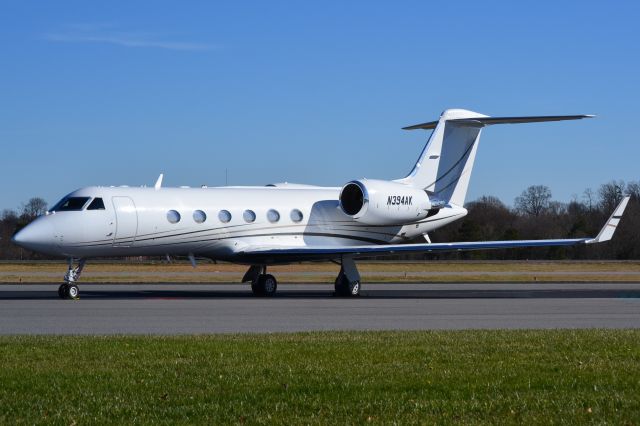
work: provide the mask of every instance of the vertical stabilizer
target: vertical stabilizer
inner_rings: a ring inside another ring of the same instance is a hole
[[[451,109],[443,112],[438,122],[427,123],[409,128],[421,128],[426,129],[433,128],[433,132],[409,176],[397,181],[413,186],[423,188],[439,200],[462,206],[464,203],[483,125],[474,121],[475,118],[483,118],[488,116],[469,111],[458,109]]]
[[[426,190],[430,195],[442,201],[461,206],[464,204],[482,128],[486,126],[498,124],[510,124],[533,123],[584,119],[595,117],[591,115],[558,115],[536,116],[492,117],[462,109],[450,109],[444,111],[438,121],[423,123],[403,128],[407,130],[422,129],[434,129],[427,143],[413,169],[407,177],[395,181]]]

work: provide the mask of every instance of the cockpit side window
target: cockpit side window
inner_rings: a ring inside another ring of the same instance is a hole
[[[77,211],[81,210],[90,198],[91,197],[67,197],[54,206],[51,211]]]
[[[105,206],[103,200],[104,199],[97,197],[99,198],[96,198],[91,202],[87,208],[87,210],[105,210]]]

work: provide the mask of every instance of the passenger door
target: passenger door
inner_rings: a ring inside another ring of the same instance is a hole
[[[120,247],[128,247],[133,245],[136,236],[138,224],[138,220],[136,207],[133,201],[130,197],[121,196],[112,197],[112,201],[116,217],[116,231],[114,236],[113,245]]]

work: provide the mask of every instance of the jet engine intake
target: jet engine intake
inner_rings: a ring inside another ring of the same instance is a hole
[[[378,180],[363,179],[349,182],[342,188],[339,198],[340,207],[345,214],[362,223],[373,225],[396,225],[414,222],[426,218],[432,210],[442,208],[444,203],[438,200],[430,200],[429,196],[426,191],[400,183]]]

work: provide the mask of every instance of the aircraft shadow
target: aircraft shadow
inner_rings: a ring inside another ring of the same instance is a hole
[[[362,290],[360,298],[342,298],[335,296],[332,290],[323,291],[319,290],[281,290],[271,300],[286,299],[331,299],[354,300],[381,299],[503,299],[572,299],[613,298],[640,299],[640,289],[541,289],[537,290],[515,289],[511,290],[471,289],[454,290],[426,289],[372,289]],[[157,299],[173,300],[194,299],[255,299],[249,289],[227,290],[162,290],[138,290],[134,289],[126,290],[100,290],[81,287],[81,300],[134,300]],[[40,300],[59,299],[54,287],[50,290],[4,290],[0,288],[0,300]],[[269,300],[263,298],[259,300]]]

